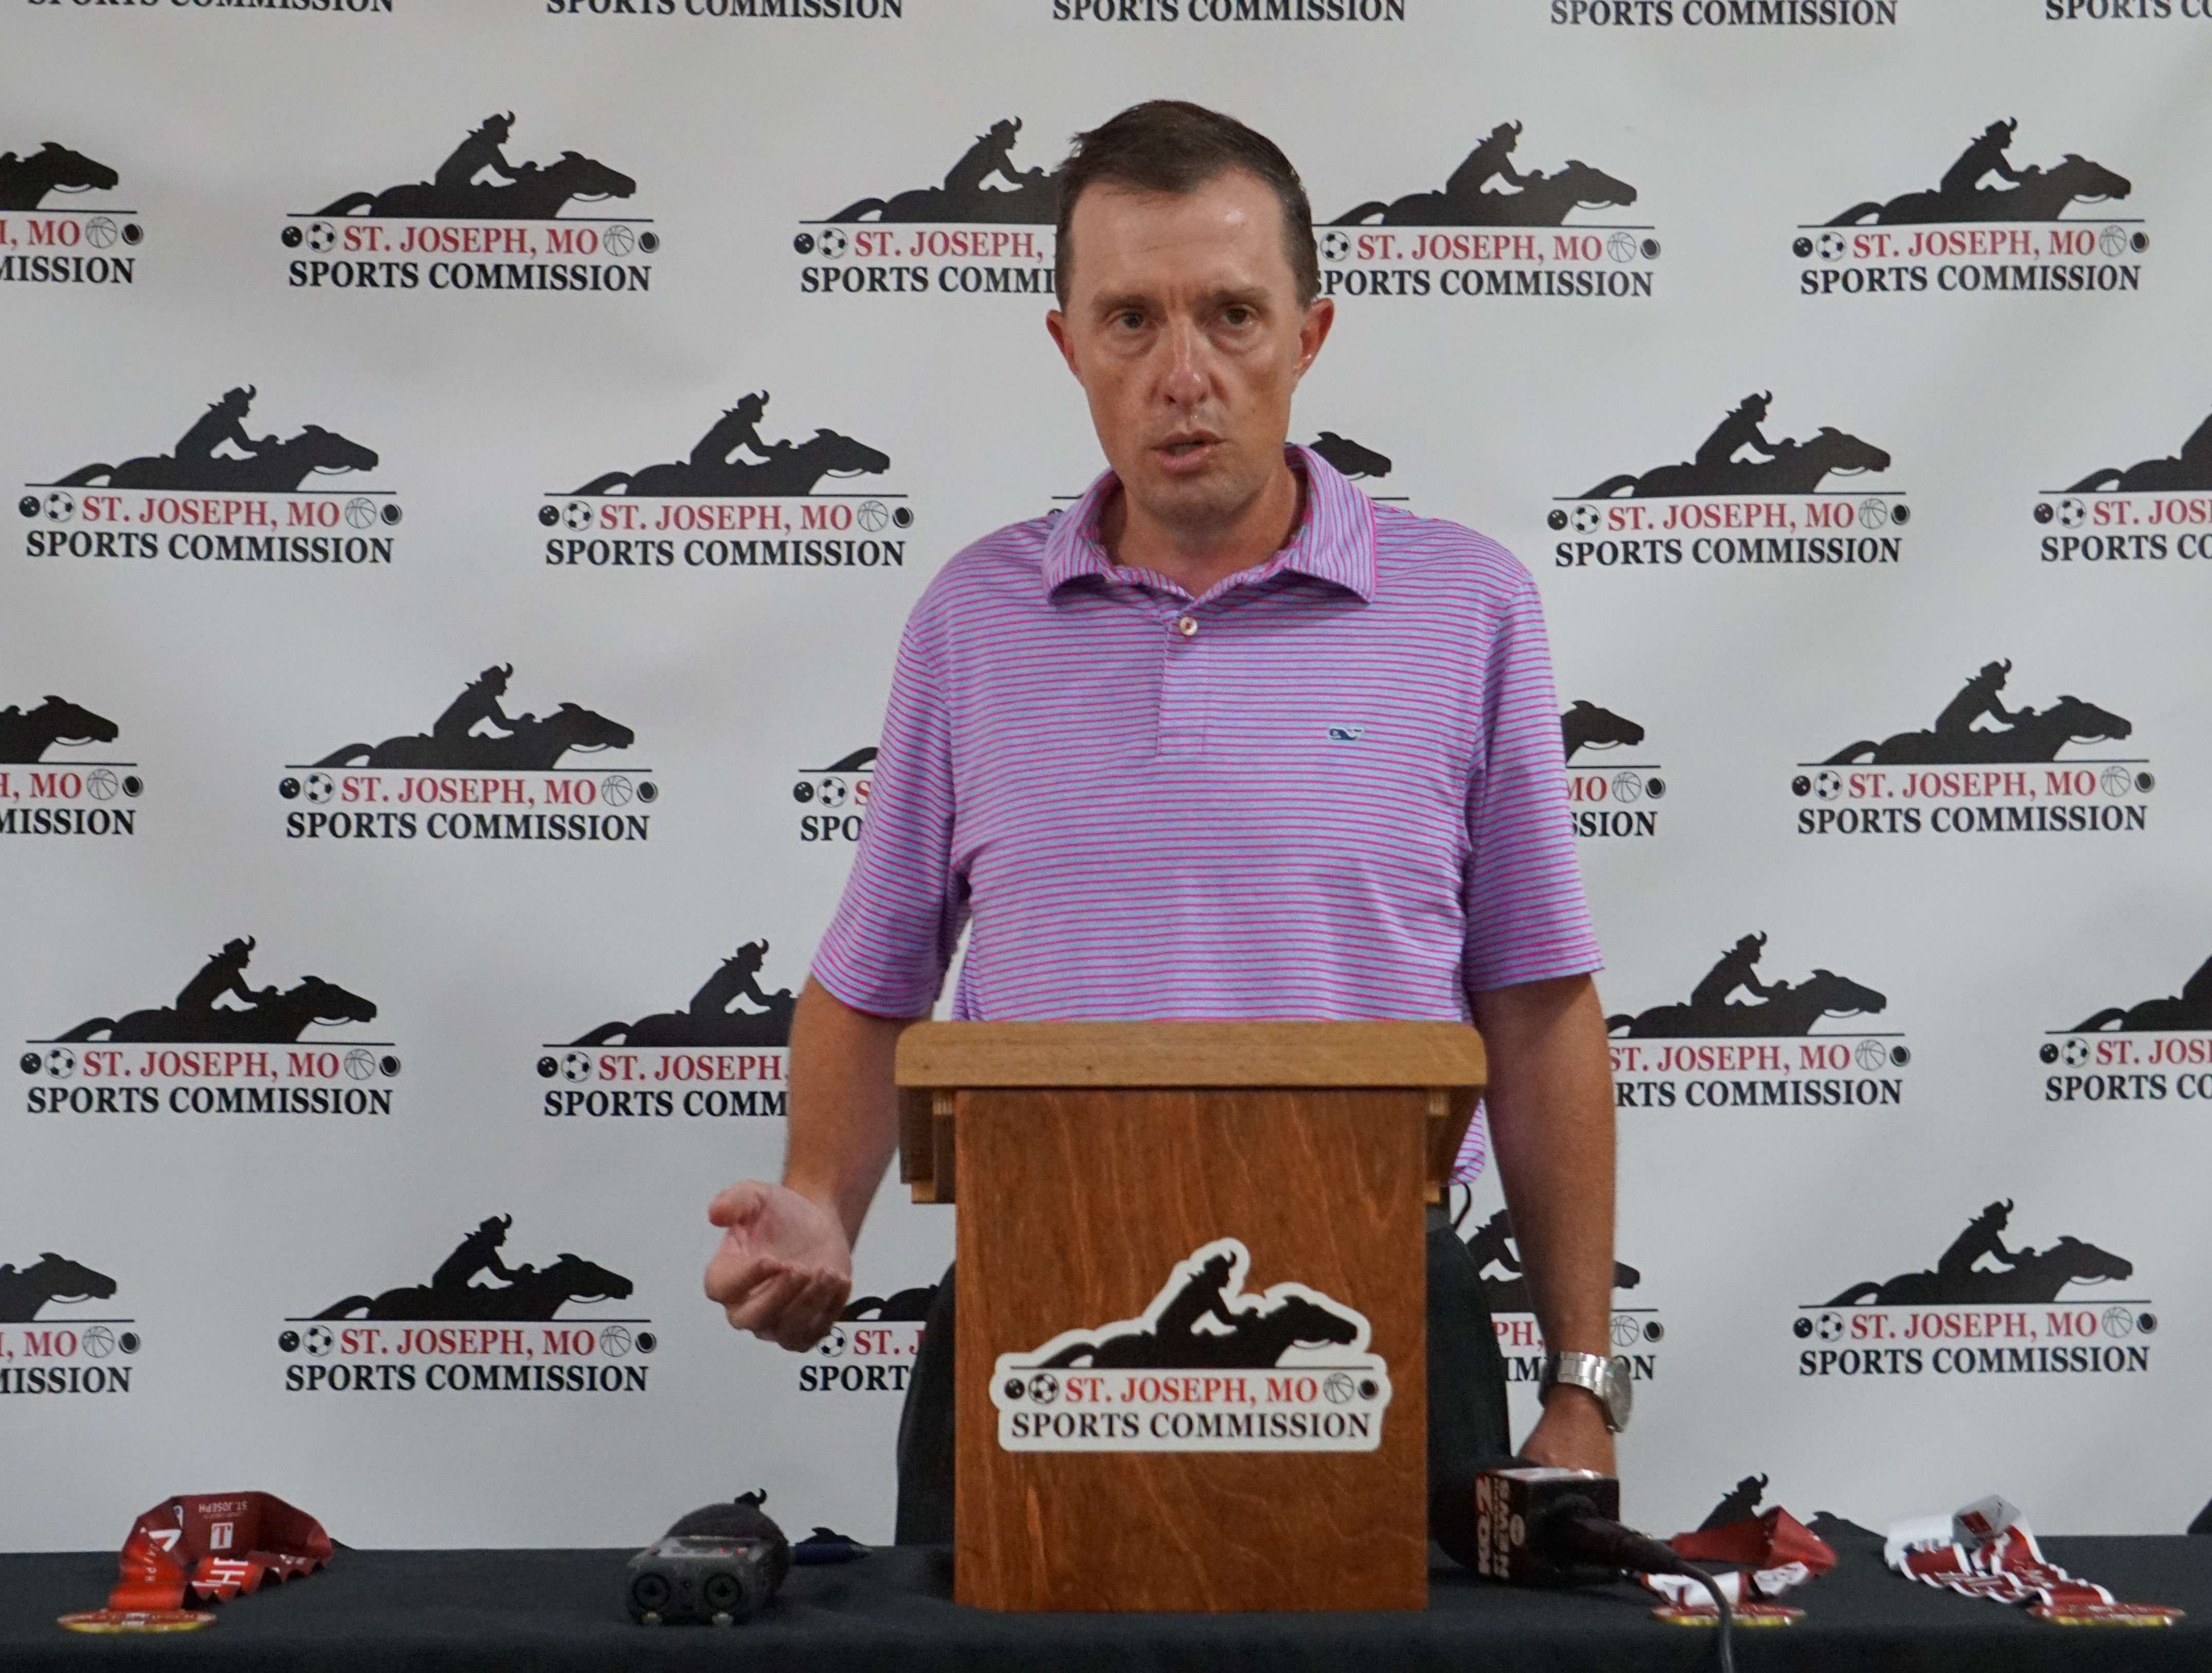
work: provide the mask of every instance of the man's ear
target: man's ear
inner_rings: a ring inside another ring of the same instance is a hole
[[[1081,380],[1079,370],[1077,366],[1073,345],[1066,318],[1061,311],[1056,308],[1048,311],[1045,318],[1046,328],[1072,375]]]
[[[1333,326],[1335,311],[1333,299],[1318,297],[1308,305],[1300,328],[1300,350],[1296,375],[1302,379],[1319,353]]]

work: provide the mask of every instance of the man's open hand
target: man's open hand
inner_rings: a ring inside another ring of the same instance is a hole
[[[705,1271],[706,1295],[723,1306],[730,1323],[795,1352],[810,1348],[828,1334],[851,1293],[851,1250],[845,1232],[835,1214],[815,1201],[783,1186],[747,1180],[720,1192],[708,1209],[710,1222],[725,1229],[722,1240]]]

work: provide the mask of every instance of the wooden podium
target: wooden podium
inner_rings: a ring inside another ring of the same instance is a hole
[[[957,1202],[956,1599],[996,1609],[1206,1610],[1423,1609],[1427,1599],[1424,1203],[1437,1201],[1485,1080],[1483,1045],[1473,1027],[1449,1023],[919,1024],[901,1037],[902,1172],[919,1202]]]

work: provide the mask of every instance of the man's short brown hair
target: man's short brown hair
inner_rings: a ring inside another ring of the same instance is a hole
[[[1285,254],[1293,273],[1300,306],[1312,302],[1320,289],[1319,266],[1309,198],[1296,169],[1276,143],[1233,118],[1188,101],[1156,100],[1129,106],[1093,130],[1077,135],[1072,150],[1054,175],[1059,189],[1054,280],[1056,297],[1064,308],[1069,295],[1072,213],[1083,190],[1103,181],[1140,192],[1188,194],[1231,169],[1244,168],[1271,188],[1281,208]]]

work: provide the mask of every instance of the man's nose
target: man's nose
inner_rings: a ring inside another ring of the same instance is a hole
[[[1203,335],[1191,321],[1177,321],[1168,332],[1164,344],[1167,360],[1159,386],[1164,398],[1178,405],[1194,405],[1206,398],[1211,384],[1206,362],[1206,347]]]

